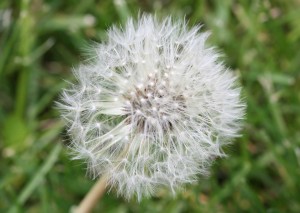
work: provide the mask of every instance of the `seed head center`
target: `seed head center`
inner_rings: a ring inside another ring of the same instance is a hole
[[[135,86],[128,92],[124,94],[124,98],[126,99],[126,103],[128,103],[125,109],[127,113],[128,118],[129,122],[135,125],[143,132],[145,125],[152,126],[158,125],[162,127],[164,131],[170,130],[172,128],[172,124],[175,120],[179,118],[183,108],[185,108],[185,100],[182,95],[178,95],[171,87],[169,78],[159,78],[153,75],[149,75],[149,77],[144,81],[139,83]]]

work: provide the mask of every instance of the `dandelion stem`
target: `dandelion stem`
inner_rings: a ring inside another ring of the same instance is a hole
[[[83,199],[79,205],[75,210],[75,213],[88,213],[92,211],[92,210],[96,205],[99,200],[103,195],[106,190],[106,187],[107,179],[104,175],[103,177],[101,177],[91,189],[88,193]]]

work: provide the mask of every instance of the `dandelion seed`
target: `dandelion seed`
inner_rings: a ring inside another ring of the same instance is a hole
[[[117,190],[119,194],[129,199],[136,195],[139,200],[144,196],[154,195],[159,187],[168,187],[173,193],[178,188],[197,179],[196,175],[207,175],[210,165],[216,157],[223,157],[222,145],[227,144],[236,136],[241,126],[239,121],[243,118],[244,105],[240,100],[240,89],[236,87],[235,82],[236,77],[218,59],[219,55],[214,49],[205,45],[208,34],[199,32],[200,26],[188,29],[186,22],[174,21],[170,18],[159,21],[150,15],[141,17],[135,24],[132,20],[128,21],[126,26],[121,30],[113,28],[108,31],[108,41],[98,45],[95,49],[95,58],[89,64],[81,66],[73,71],[79,82],[62,93],[61,101],[58,105],[61,110],[61,114],[68,124],[68,131],[72,138],[72,145],[76,159],[85,159],[88,163],[88,170],[96,177],[104,175],[108,177],[108,184]],[[95,92],[89,91],[85,88],[95,88]],[[83,129],[78,131],[78,126]]]

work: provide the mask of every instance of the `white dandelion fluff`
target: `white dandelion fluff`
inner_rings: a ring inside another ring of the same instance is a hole
[[[189,29],[185,21],[180,22],[167,18],[161,21],[149,15],[141,17],[136,23],[131,18],[123,29],[112,27],[108,32],[108,40],[96,46],[94,57],[88,62],[73,71],[78,81],[68,89],[64,90],[62,94],[62,101],[58,104],[63,117],[68,125],[68,132],[72,139],[72,147],[75,159],[85,159],[88,165],[89,172],[95,177],[106,175],[110,186],[116,188],[118,193],[129,199],[135,194],[140,201],[142,196],[149,196],[154,194],[159,186],[168,187],[174,192],[178,187],[196,180],[196,175],[206,175],[210,165],[216,157],[223,156],[222,146],[237,136],[244,110],[244,106],[240,99],[240,89],[235,86],[236,76],[218,60],[219,54],[211,47],[206,47],[206,40],[209,33],[199,33],[200,26]]]

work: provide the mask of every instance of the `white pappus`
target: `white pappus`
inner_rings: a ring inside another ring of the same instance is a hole
[[[215,158],[226,155],[222,152],[222,146],[229,143],[237,135],[244,112],[244,104],[240,99],[240,89],[236,85],[236,78],[230,70],[219,61],[219,55],[213,47],[206,47],[205,43],[209,34],[199,32],[200,26],[188,28],[186,21],[175,21],[170,18],[160,20],[150,15],[143,15],[136,21],[129,19],[123,29],[112,27],[108,32],[107,41],[96,45],[93,56],[88,63],[83,64],[73,71],[78,81],[62,92],[61,100],[58,106],[64,119],[68,126],[68,132],[72,138],[71,147],[74,152],[74,159],[83,159],[87,162],[88,170],[95,178],[104,175],[108,177],[108,185],[116,189],[118,193],[128,199],[136,195],[139,201],[143,196],[151,196],[161,187],[169,187],[173,193],[179,187],[197,180],[197,175],[206,175],[211,164]]]

